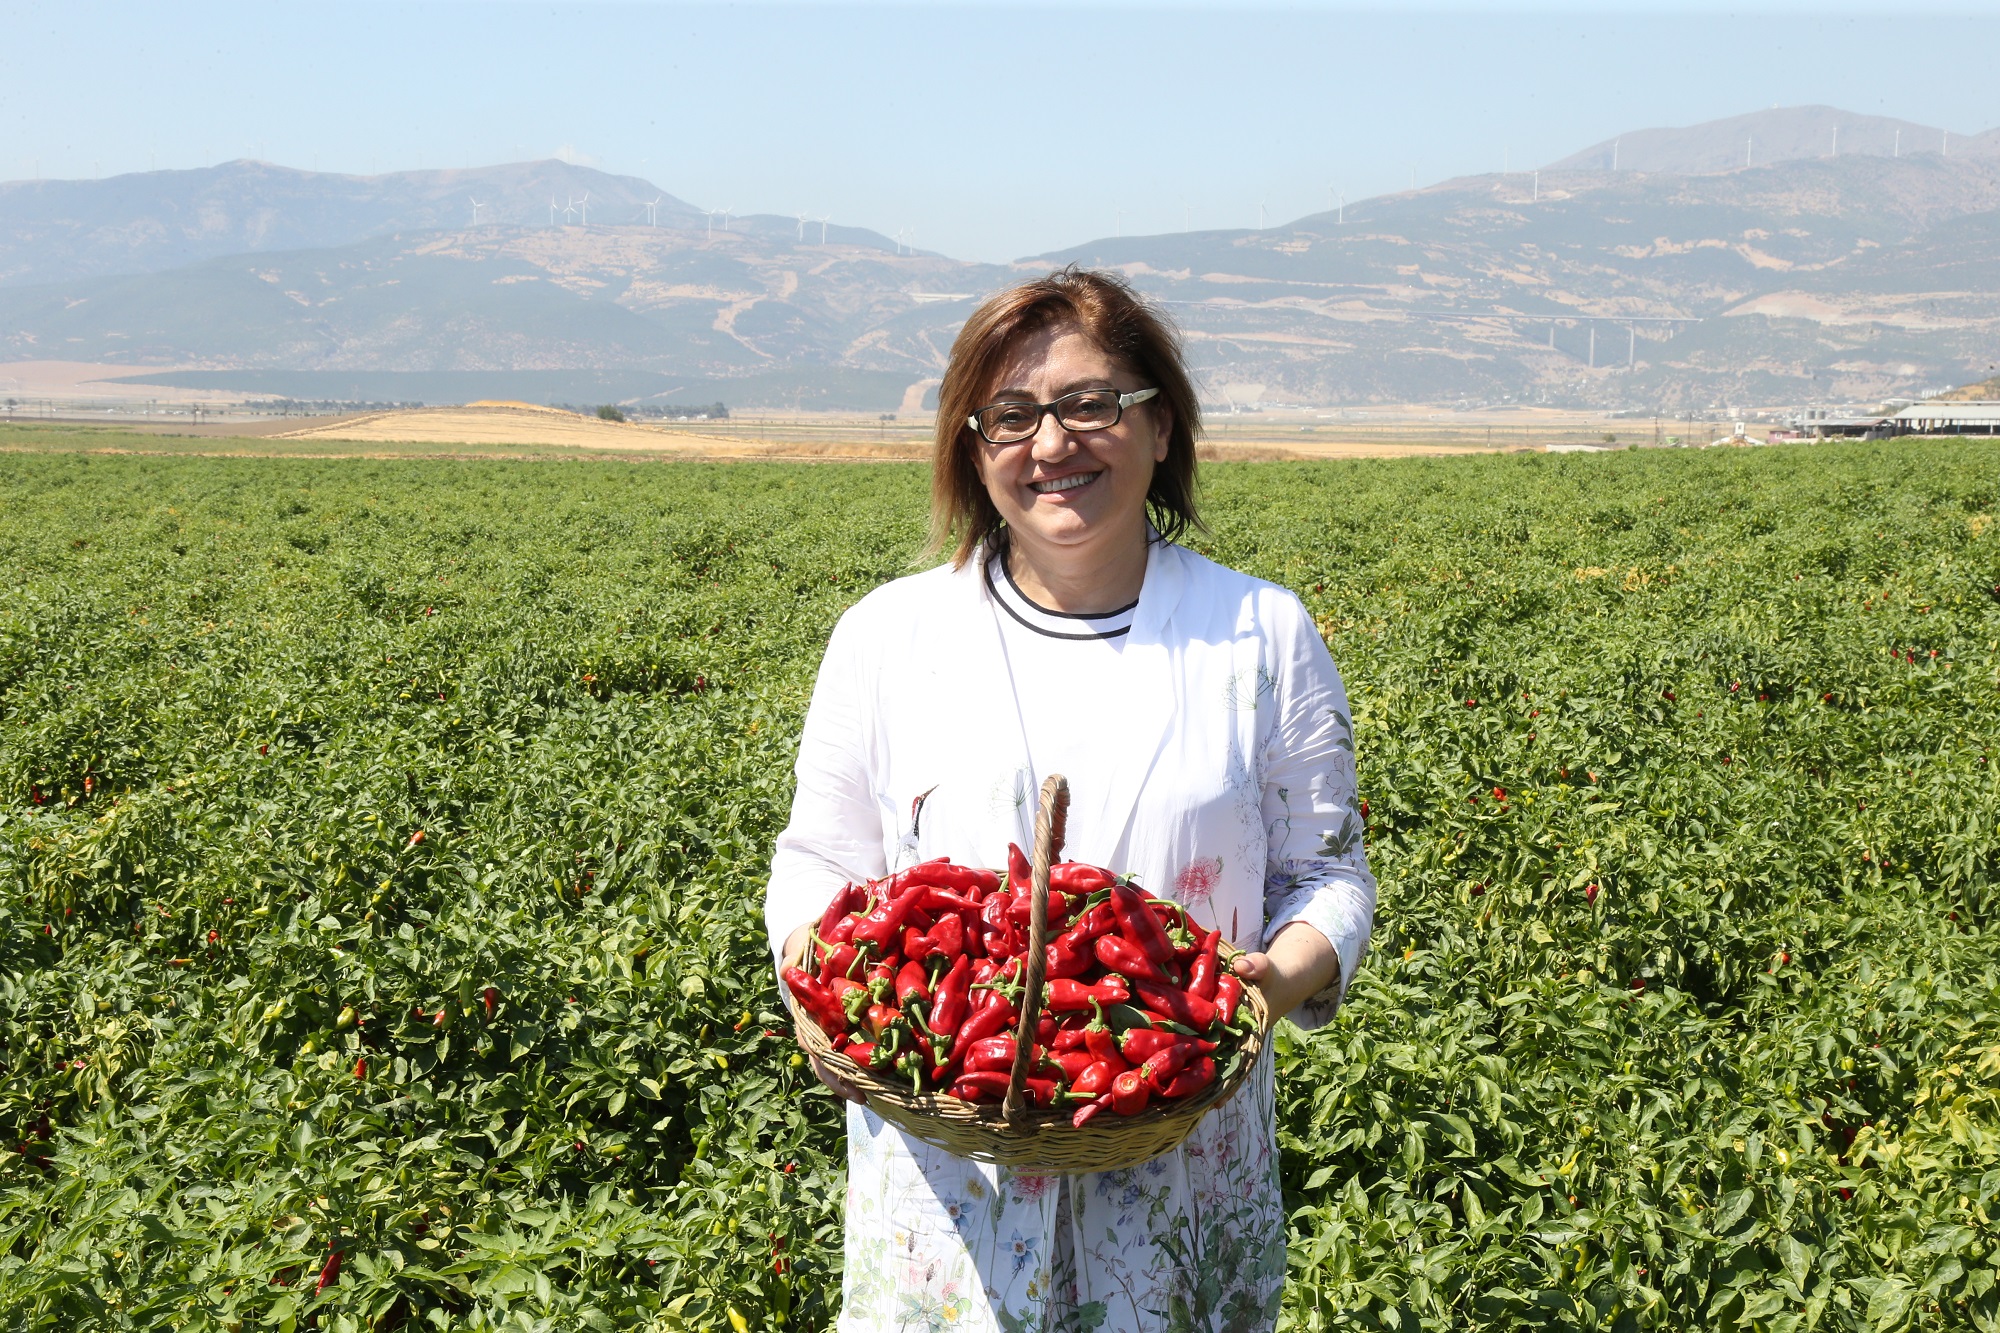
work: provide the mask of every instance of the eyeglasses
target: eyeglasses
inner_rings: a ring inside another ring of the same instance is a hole
[[[1028,439],[1038,431],[1043,415],[1053,412],[1060,426],[1073,431],[1095,431],[1109,428],[1121,421],[1124,408],[1153,399],[1160,391],[1156,387],[1125,393],[1100,388],[1074,391],[1048,403],[1000,402],[978,409],[967,418],[967,424],[990,444],[1010,444]]]

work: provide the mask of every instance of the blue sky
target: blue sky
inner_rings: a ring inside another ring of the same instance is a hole
[[[1327,2],[1290,5],[593,3],[111,3],[89,0],[0,0],[0,178],[106,175],[254,156],[302,167],[365,172],[567,155],[608,170],[642,175],[697,206],[790,214],[803,210],[890,233],[907,226],[922,249],[1001,261],[1109,234],[1256,225],[1260,201],[1273,223],[1329,207],[1335,189],[1352,199],[1471,172],[1534,166],[1632,128],[1697,122],[1775,105],[1822,102],[1973,133],[2000,123],[2000,96],[1991,80],[1920,75],[1942,53],[2000,50],[2000,5],[1916,15],[1790,2],[1756,8],[1606,4],[1529,12],[1491,4],[1386,9]]]

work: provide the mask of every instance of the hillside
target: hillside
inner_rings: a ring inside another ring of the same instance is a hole
[[[2000,131],[1974,136],[1953,135],[1945,129],[1887,117],[1859,114],[1825,105],[1764,110],[1687,127],[1641,129],[1607,140],[1551,164],[1545,170],[1616,170],[1681,174],[1708,174],[1791,161],[1850,155],[1894,157],[1922,155],[2000,156]]]
[[[1623,136],[1618,172],[1593,166],[1471,177],[1356,203],[1269,229],[1101,238],[1002,267],[907,251],[879,233],[788,218],[708,216],[642,182],[557,163],[374,178],[324,177],[255,164],[0,192],[0,359],[124,362],[162,382],[332,398],[365,378],[376,401],[538,396],[506,376],[635,386],[617,397],[894,409],[937,373],[970,301],[1024,275],[1069,262],[1119,267],[1175,314],[1214,404],[1534,403],[1671,412],[1920,395],[1986,375],[2000,331],[2000,132],[1967,139],[1951,152],[1872,153],[1873,136],[1927,128],[1814,107]],[[1774,145],[1807,146],[1833,117],[1857,150],[1704,173],[1702,152],[1748,128]],[[548,222],[546,199],[587,195],[592,209]],[[1624,170],[1632,154],[1689,170]],[[657,196],[657,223],[638,220]]]

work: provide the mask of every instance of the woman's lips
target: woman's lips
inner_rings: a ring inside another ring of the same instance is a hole
[[[1100,471],[1065,475],[1057,478],[1029,482],[1029,488],[1038,494],[1063,494],[1088,485],[1102,475]]]

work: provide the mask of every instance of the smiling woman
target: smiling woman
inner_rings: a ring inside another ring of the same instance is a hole
[[[1272,1013],[1315,1027],[1331,1016],[1370,938],[1375,891],[1361,844],[1351,720],[1341,680],[1309,616],[1293,594],[1194,555],[1171,539],[1195,522],[1196,402],[1170,326],[1115,277],[1069,269],[994,297],[964,326],[943,379],[933,481],[933,549],[954,551],[947,565],[879,587],[844,615],[827,649],[800,745],[791,822],[777,843],[765,908],[777,958],[791,956],[843,886],[938,856],[981,865],[1009,843],[1030,843],[1031,794],[1054,772],[1071,779],[1067,854],[1125,872],[1243,950],[1235,969],[1261,986]],[[1051,1178],[961,1159],[903,1134],[862,1105],[851,1106],[842,1330],[935,1329],[1271,1329],[1285,1282],[1285,1214],[1278,1185],[1272,1064],[1267,1054],[1179,1147],[1133,1168]],[[822,1068],[828,1086],[859,1104],[858,1092]]]

